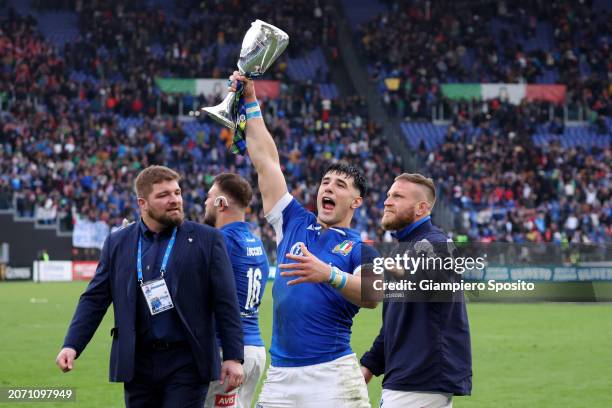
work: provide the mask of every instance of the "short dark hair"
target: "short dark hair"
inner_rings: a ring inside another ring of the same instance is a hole
[[[234,173],[221,173],[215,177],[213,184],[216,184],[223,193],[227,195],[241,207],[244,208],[248,207],[251,201],[253,194],[252,189],[248,181],[239,175]]]
[[[353,165],[346,163],[334,163],[327,168],[323,174],[323,176],[329,173],[334,173],[346,175],[347,177],[352,178],[354,186],[359,190],[361,198],[366,196],[367,190],[367,183],[364,175],[359,168]]]
[[[436,197],[435,184],[431,178],[428,178],[418,173],[403,173],[395,178],[395,181],[402,180],[412,183],[421,185],[426,187],[428,198],[432,208],[435,203]]]
[[[175,181],[179,182],[181,180],[181,176],[176,172],[168,167],[156,165],[152,165],[141,171],[136,178],[134,184],[135,191],[138,198],[147,198],[152,191],[153,185],[165,181]]]

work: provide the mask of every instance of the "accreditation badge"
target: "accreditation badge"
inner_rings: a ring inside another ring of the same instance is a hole
[[[141,287],[146,301],[152,315],[155,315],[167,310],[172,309],[174,306],[167,286],[163,277],[159,279],[150,281],[142,284]]]

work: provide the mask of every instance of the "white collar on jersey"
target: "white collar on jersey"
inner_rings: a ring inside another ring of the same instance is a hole
[[[314,224],[310,224],[307,228],[308,230],[319,231],[320,231],[322,227],[319,225]],[[343,235],[344,236],[346,236],[346,232],[340,229],[332,227],[329,228],[329,229],[337,232]]]
[[[346,232],[340,229],[334,228],[335,227],[331,227],[328,229],[333,230],[343,235],[344,236],[346,236]]]

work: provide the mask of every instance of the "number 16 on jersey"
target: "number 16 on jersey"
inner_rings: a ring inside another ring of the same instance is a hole
[[[245,309],[250,311],[254,309],[259,305],[260,301],[261,288],[262,272],[259,268],[249,268],[247,272],[248,282],[248,289],[246,301],[245,305]]]

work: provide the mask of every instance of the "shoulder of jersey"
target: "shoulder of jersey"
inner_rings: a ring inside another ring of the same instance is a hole
[[[241,234],[240,234],[236,231],[232,229],[224,229],[218,231],[227,239],[231,239],[231,240],[239,242],[241,237]]]
[[[227,236],[231,239],[237,243],[242,246],[247,245],[257,245],[261,244],[261,240],[250,231],[245,233],[241,231],[230,230]]]
[[[222,228],[224,229],[218,229],[224,234],[235,234],[239,233],[239,229],[238,231],[234,226],[229,225],[231,226],[226,226]]]

